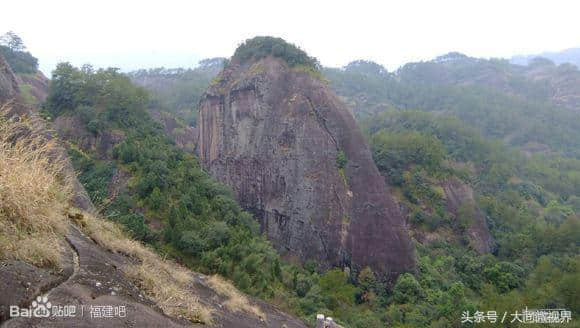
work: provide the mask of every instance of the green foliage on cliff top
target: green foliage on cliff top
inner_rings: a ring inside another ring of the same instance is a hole
[[[302,65],[318,70],[321,67],[316,58],[308,56],[308,54],[296,46],[283,40],[284,39],[267,36],[259,36],[247,40],[238,47],[235,52],[233,57],[238,59],[243,63],[252,60],[258,60],[269,55],[285,60],[291,67]]]
[[[35,73],[38,68],[38,62],[37,58],[33,57],[29,52],[25,51],[26,47],[20,37],[13,32],[9,31],[0,37],[0,55],[4,57],[12,69],[14,73]]]

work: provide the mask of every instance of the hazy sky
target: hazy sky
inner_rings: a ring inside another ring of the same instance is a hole
[[[512,1],[508,0],[464,1],[315,1],[272,1],[208,1],[131,1],[123,0],[75,1],[55,0],[45,1],[5,0],[1,6],[0,34],[12,30],[22,37],[32,54],[39,58],[42,71],[49,72],[58,61],[69,61],[77,65],[90,62],[96,66],[114,66],[128,70],[143,67],[157,67],[194,66],[199,59],[218,56],[229,57],[241,41],[257,35],[269,35],[278,36],[296,44],[327,66],[342,66],[355,59],[371,59],[392,70],[409,61],[427,60],[450,51],[459,51],[475,57],[508,57],[515,54],[528,54],[580,46],[580,1]]]

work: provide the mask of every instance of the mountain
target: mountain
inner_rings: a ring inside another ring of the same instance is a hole
[[[139,70],[126,73],[134,83],[143,87],[150,91],[153,98],[152,102],[158,111],[171,113],[188,125],[194,127],[197,113],[197,106],[202,95],[215,77],[221,70],[226,62],[226,58],[212,58],[200,60],[198,67],[191,69],[183,69],[179,68],[173,69],[160,68],[145,70]]]
[[[579,312],[580,173],[576,68],[540,59],[525,67],[502,60],[482,60],[454,52],[427,62],[411,63],[392,73],[372,61],[356,61],[341,69],[323,68],[315,58],[278,38],[258,37],[243,43],[229,60],[216,59],[193,70],[163,69],[122,74],[116,69],[78,68],[66,63],[59,64],[48,84],[40,82],[34,58],[23,51],[13,51],[12,63],[0,61],[0,238],[0,319],[5,326],[89,326],[84,319],[7,319],[9,305],[29,307],[36,296],[47,294],[51,304],[127,305],[127,316],[106,322],[118,326],[202,326],[245,327],[301,327],[337,323],[344,327],[462,327],[461,317],[485,308],[501,313],[521,312],[521,304],[537,309],[556,308]]]
[[[90,327],[99,319],[88,314],[92,307],[107,305],[116,310],[107,321],[107,325],[126,326],[176,327],[214,325],[229,327],[255,327],[272,325],[294,327],[306,327],[303,322],[286,314],[263,302],[245,295],[219,276],[206,276],[189,270],[129,237],[133,233],[101,215],[91,200],[96,200],[90,184],[88,194],[77,178],[67,152],[60,142],[72,146],[73,140],[59,140],[50,128],[52,124],[39,117],[38,108],[27,103],[21,91],[26,82],[14,74],[9,64],[0,55],[0,181],[2,185],[0,211],[0,277],[2,294],[0,298],[0,322],[7,327],[61,327],[65,326]],[[51,318],[14,316],[13,306],[19,306],[21,310],[33,307],[45,308],[50,316],[60,306],[74,307],[75,312],[70,315]],[[43,90],[44,94],[50,93],[54,103],[54,91]],[[81,316],[81,305],[85,313]]]
[[[198,158],[177,142],[173,134],[166,134],[170,129],[151,114],[160,109],[158,99],[116,69],[93,69],[89,66],[78,68],[62,62],[53,73],[47,98],[40,113],[56,132],[65,145],[78,177],[98,211],[108,221],[117,224],[127,235],[152,248],[162,256],[185,265],[190,270],[207,275],[219,275],[232,281],[235,288],[221,278],[203,279],[221,294],[241,296],[217,301],[224,302],[224,311],[216,311],[212,317],[217,325],[231,326],[236,317],[233,313],[240,313],[238,326],[293,326],[314,325],[320,313],[333,318],[340,324],[356,320],[362,323],[379,320],[375,317],[351,316],[361,307],[355,302],[358,290],[352,281],[354,275],[338,269],[325,270],[312,262],[304,264],[284,261],[276,250],[260,232],[260,226],[256,219],[239,205],[230,189],[207,174]],[[199,296],[200,301],[217,299],[211,294]],[[374,273],[367,270],[367,277],[375,279]],[[383,281],[377,281],[376,286],[383,286]],[[276,307],[267,307],[265,300]],[[286,315],[282,310],[296,316]]]
[[[521,55],[513,56],[510,60],[511,63],[519,65],[527,65],[531,63],[534,59],[539,57],[548,59],[558,65],[568,63],[580,67],[580,48],[571,48],[556,52],[544,52],[539,54],[533,55]]]
[[[413,109],[455,116],[477,129],[487,137],[503,140],[508,145],[521,147],[532,151],[539,149],[545,152],[553,151],[569,156],[579,156],[578,133],[580,126],[576,118],[580,107],[580,99],[577,91],[580,87],[580,71],[569,64],[557,66],[548,61],[537,61],[526,67],[510,64],[505,60],[489,60],[473,58],[457,53],[451,53],[428,62],[410,63],[391,73],[370,71],[358,65],[349,65],[342,69],[325,69],[324,74],[330,81],[331,87],[353,107],[354,115],[360,118],[393,109]],[[553,130],[550,125],[559,127]]]
[[[453,53],[425,62],[408,64],[393,73],[370,61],[356,61],[340,69],[324,68],[296,47],[270,39],[270,43],[253,42],[237,51],[228,67],[213,81],[202,101],[196,123],[201,128],[197,146],[202,165],[233,188],[242,205],[258,214],[267,211],[253,208],[254,204],[265,204],[280,211],[293,200],[291,192],[281,193],[293,182],[285,177],[304,164],[284,165],[300,155],[293,152],[292,144],[310,150],[319,143],[303,143],[297,136],[318,133],[317,115],[307,119],[300,115],[300,97],[289,103],[278,101],[293,91],[302,96],[330,88],[326,105],[312,106],[324,110],[323,123],[335,122],[332,106],[342,113],[351,112],[362,131],[383,181],[387,184],[384,194],[399,208],[415,247],[417,271],[400,275],[393,286],[379,283],[372,269],[346,270],[357,291],[357,306],[337,308],[334,300],[349,300],[349,287],[342,284],[345,274],[336,270],[325,271],[324,282],[312,285],[299,274],[296,278],[296,293],[305,296],[297,301],[299,311],[310,311],[317,306],[332,306],[332,315],[349,327],[408,327],[460,327],[457,315],[469,308],[494,308],[501,312],[514,312],[514,304],[529,304],[540,309],[554,305],[576,309],[577,289],[572,281],[580,276],[577,267],[580,202],[580,166],[578,160],[577,70],[571,65],[557,65],[541,59],[526,68],[503,60],[484,60]],[[349,155],[338,152],[334,163],[332,141],[326,140],[332,146],[310,157],[323,158],[326,181],[334,183],[333,170],[352,164]],[[291,243],[292,239],[279,239],[297,228],[277,229],[278,221],[263,227],[288,261],[298,263],[282,245]],[[330,302],[316,303],[317,290],[330,281]],[[353,126],[349,125],[336,132],[337,123],[327,126],[332,136],[343,136]],[[313,268],[327,265],[305,260],[304,268]],[[310,130],[300,129],[298,124],[309,123]],[[312,286],[305,295],[300,286]],[[269,166],[272,159],[281,164]],[[293,293],[286,293],[292,304]]]
[[[567,279],[579,279],[579,271],[566,269],[571,262],[577,261],[580,230],[578,195],[580,191],[580,145],[578,99],[580,87],[578,68],[565,64],[557,66],[545,58],[536,60],[528,66],[513,65],[506,61],[471,58],[460,53],[451,53],[427,62],[409,63],[393,73],[372,62],[356,61],[341,69],[325,68],[323,72],[337,94],[350,106],[369,143],[376,164],[408,221],[410,234],[416,245],[419,271],[416,275],[417,283],[410,277],[399,277],[408,286],[417,286],[418,296],[390,304],[386,320],[394,326],[460,326],[441,314],[446,296],[437,301],[419,295],[432,295],[457,289],[458,295],[473,294],[482,306],[509,309],[503,302],[518,304],[533,299],[536,307],[558,304],[578,308],[577,303],[562,296],[570,284],[546,273],[562,270]],[[549,297],[542,296],[555,285],[559,291]],[[407,310],[410,303],[415,312],[410,318]],[[457,300],[465,309],[471,301]],[[577,289],[570,294],[579,295]]]
[[[364,139],[349,111],[316,74],[316,69],[306,61],[292,64],[294,57],[276,57],[261,48],[271,42],[288,50],[291,46],[282,41],[255,38],[241,46],[216,81],[202,97],[198,121],[198,152],[203,165],[219,180],[232,188],[242,206],[256,215],[264,232],[282,254],[300,261],[313,260],[325,269],[340,266],[358,272],[368,266],[377,274],[393,281],[401,273],[414,270],[414,257],[404,220],[376,168]],[[244,57],[243,51],[256,53]]]

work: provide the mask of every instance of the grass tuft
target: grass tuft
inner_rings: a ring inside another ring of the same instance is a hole
[[[211,288],[215,290],[219,294],[228,298],[224,304],[229,310],[233,312],[244,311],[248,313],[256,316],[263,320],[266,320],[266,316],[261,310],[258,306],[250,304],[249,300],[242,294],[228,281],[218,275],[213,275],[207,279],[207,282]]]
[[[33,121],[23,118],[17,120],[8,120],[0,115],[0,260],[20,260],[39,267],[62,270],[64,238],[70,224],[74,223],[100,245],[112,251],[125,254],[138,260],[139,264],[130,264],[123,268],[128,277],[159,305],[162,310],[170,316],[183,317],[193,322],[212,323],[212,313],[210,309],[200,304],[198,299],[188,288],[192,280],[191,273],[175,263],[161,259],[158,255],[138,242],[127,237],[120,227],[114,223],[77,210],[70,209],[69,204],[72,197],[71,181],[64,178],[65,159],[58,156],[57,146],[55,142],[44,137],[38,126],[34,126]],[[1,107],[0,114],[8,111],[6,107]]]
[[[0,260],[21,260],[40,267],[58,270],[62,268],[62,242],[68,226],[67,220],[63,215],[66,205],[70,199],[72,192],[69,185],[62,177],[64,162],[55,157],[55,143],[35,135],[29,121],[22,119],[18,122],[7,120],[0,115]],[[3,107],[0,114],[8,108]]]
[[[192,322],[208,324],[212,323],[212,310],[200,303],[199,299],[192,292],[190,286],[193,278],[190,271],[171,261],[163,259],[157,254],[139,242],[128,238],[118,225],[112,222],[97,218],[87,213],[76,213],[68,215],[86,233],[101,246],[111,251],[127,255],[138,260],[140,264],[130,264],[123,268],[126,275],[169,316],[182,317]]]

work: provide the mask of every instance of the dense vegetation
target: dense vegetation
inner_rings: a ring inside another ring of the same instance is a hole
[[[376,295],[386,302],[389,296],[386,289],[375,278],[370,270],[365,270],[366,290],[356,285],[356,279],[338,270],[318,272],[315,262],[302,267],[284,263],[274,249],[259,233],[257,222],[237,205],[228,189],[213,180],[201,169],[195,157],[178,149],[163,133],[160,126],[147,114],[147,106],[152,105],[146,92],[114,69],[94,70],[88,65],[80,69],[65,63],[59,65],[54,72],[50,93],[43,110],[45,117],[55,119],[61,116],[74,116],[80,120],[86,130],[96,137],[105,137],[113,133],[124,137],[104,156],[90,148],[82,148],[70,139],[70,153],[81,180],[96,205],[106,217],[121,224],[135,238],[152,245],[161,253],[171,256],[195,270],[206,273],[218,273],[229,278],[242,290],[270,301],[313,322],[316,313],[321,312],[358,327],[372,327],[371,323],[378,325],[381,321],[373,316],[368,316],[369,307],[366,298]],[[124,182],[115,179],[115,175],[129,175],[125,190],[118,194],[110,193],[110,185]]]
[[[548,159],[538,156],[528,159],[498,143],[489,141],[479,135],[476,129],[468,127],[456,118],[415,111],[390,111],[369,118],[361,123],[370,137],[370,142],[377,165],[395,190],[400,190],[402,203],[410,210],[410,219],[415,235],[422,232],[437,236],[433,242],[417,243],[419,254],[419,271],[416,276],[408,275],[400,278],[398,284],[404,280],[415,296],[392,304],[387,308],[387,320],[395,326],[456,326],[460,311],[491,310],[511,313],[524,305],[532,308],[563,307],[578,313],[580,270],[580,222],[578,200],[580,167],[576,160]],[[469,209],[460,209],[460,215],[454,221],[445,210],[443,193],[438,192],[440,183],[452,176],[472,185],[478,194],[477,203],[484,212],[495,243],[491,254],[480,256],[471,249],[462,236],[464,230],[473,216]],[[565,162],[566,166],[555,164]]]
[[[553,103],[542,85],[519,76],[500,89],[496,84],[474,82],[473,76],[488,76],[489,72],[503,72],[516,69],[500,61],[475,62],[459,54],[451,54],[434,62],[407,66],[393,75],[379,65],[363,61],[353,62],[343,70],[326,69],[325,73],[335,90],[354,106],[362,128],[367,135],[377,165],[408,212],[413,234],[430,234],[432,242],[416,242],[419,264],[418,273],[401,275],[393,286],[384,286],[367,267],[355,277],[337,269],[319,273],[314,262],[301,267],[284,263],[266,240],[259,235],[256,221],[236,204],[227,188],[213,181],[200,167],[195,157],[177,149],[146,111],[159,106],[179,114],[178,108],[194,108],[195,99],[210,76],[190,71],[137,72],[130,75],[132,80],[170,77],[180,82],[152,97],[115,70],[94,70],[88,66],[78,69],[62,63],[54,73],[50,94],[44,109],[47,117],[72,116],[80,118],[86,129],[97,137],[113,133],[124,136],[105,157],[71,143],[70,151],[83,183],[94,201],[107,217],[124,225],[133,236],[201,272],[222,274],[232,280],[242,290],[264,298],[312,322],[316,313],[331,315],[349,327],[459,327],[462,311],[515,311],[527,306],[531,308],[566,308],[580,314],[580,259],[578,241],[580,237],[580,165],[576,114]],[[462,207],[457,218],[447,211],[441,184],[450,179],[456,179],[474,188],[477,207],[484,213],[494,241],[491,254],[479,255],[465,239],[466,229],[473,217],[473,206]],[[127,188],[118,195],[111,195],[110,184],[120,172],[128,175]],[[244,48],[243,59],[270,54],[272,43],[265,42],[255,53]],[[526,156],[519,150],[528,150],[530,141],[547,145],[549,150]],[[347,161],[342,153],[335,159],[339,168]]]
[[[522,147],[545,146],[548,152],[555,151],[567,156],[580,158],[580,121],[574,111],[559,105],[560,99],[553,96],[566,89],[574,93],[574,85],[551,85],[564,79],[576,81],[575,88],[580,87],[580,72],[567,66],[557,67],[545,62],[542,67],[531,66],[526,68],[512,65],[503,60],[482,60],[471,58],[458,54],[451,54],[430,62],[407,64],[395,73],[389,73],[372,62],[354,62],[342,69],[325,69],[324,73],[337,93],[346,98],[355,109],[355,114],[360,118],[394,108],[417,110],[449,114],[477,129],[483,136],[501,140],[510,145]]]
[[[262,37],[257,37],[247,40],[238,47],[235,52],[233,57],[238,59],[242,63],[252,60],[257,60],[265,57],[269,55],[283,59],[291,66],[305,66],[317,70],[321,67],[320,66],[316,58],[308,56],[308,54],[296,46],[287,42],[280,38],[266,36]]]
[[[567,75],[569,84],[577,80],[577,70],[567,66],[557,67],[548,61],[537,60],[528,67],[519,67],[500,60],[480,60],[452,53],[430,62],[409,64],[394,73],[389,73],[379,65],[364,61],[353,62],[343,69],[325,69],[324,73],[337,93],[353,106],[362,128],[367,134],[376,164],[408,211],[413,233],[416,237],[430,235],[429,242],[417,242],[420,272],[404,277],[405,283],[415,296],[389,305],[385,317],[393,326],[456,326],[461,311],[488,310],[511,313],[519,307],[542,308],[565,307],[578,314],[579,282],[580,198],[580,128],[577,111],[561,106],[552,85]],[[491,254],[480,256],[469,246],[464,231],[473,219],[473,204],[460,208],[457,218],[448,211],[442,185],[452,178],[472,187],[476,195],[476,205],[485,215],[494,243]]]

